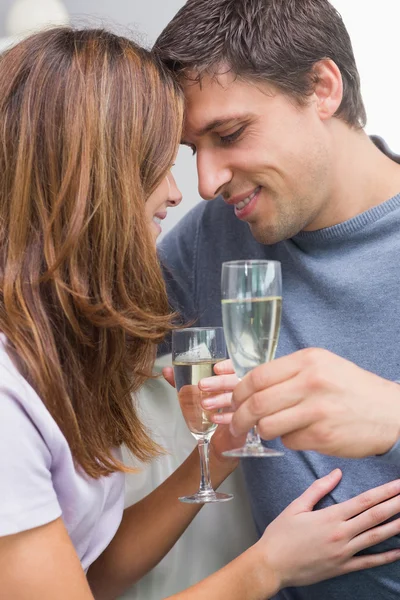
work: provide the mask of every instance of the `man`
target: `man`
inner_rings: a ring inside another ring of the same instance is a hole
[[[400,324],[398,305],[400,286],[397,259],[400,248],[400,167],[380,139],[371,140],[363,130],[366,118],[351,43],[342,20],[327,0],[189,0],[157,40],[154,51],[180,77],[187,101],[183,140],[196,152],[200,193],[206,200],[187,215],[161,246],[171,301],[186,319],[196,318],[199,326],[221,324],[219,268],[224,260],[257,258],[281,260],[284,284],[282,325],[276,361],[255,370],[238,385],[234,393],[235,413],[231,427],[238,435],[257,422],[262,437],[272,440],[268,445],[285,451],[281,459],[243,461],[255,522],[259,532],[316,478],[336,466],[343,468],[343,481],[320,506],[340,502],[398,476],[400,465],[400,387],[394,382],[400,378]],[[309,587],[283,591],[278,598],[315,600],[394,599],[400,595],[400,568],[399,563]],[[377,550],[398,546],[400,539],[394,538]]]

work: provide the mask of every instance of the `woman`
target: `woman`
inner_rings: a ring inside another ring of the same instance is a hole
[[[0,482],[0,560],[2,597],[18,600],[114,599],[156,564],[165,555],[196,514],[198,507],[179,504],[177,497],[198,485],[198,458],[194,452],[168,480],[142,501],[123,512],[123,475],[128,469],[121,463],[120,448],[123,443],[140,460],[149,460],[160,452],[141,423],[130,397],[151,374],[156,345],[173,326],[154,243],[167,208],[178,204],[182,198],[169,171],[177,151],[183,111],[180,89],[147,52],[128,40],[100,30],[75,31],[65,28],[35,34],[0,57]],[[223,570],[175,598],[266,598],[285,586],[311,582],[351,570],[390,562],[400,557],[396,551],[377,556],[352,558],[355,553],[393,534],[388,525],[363,533],[393,515],[399,487],[397,481],[338,507],[312,512],[313,506],[338,483],[341,474],[337,470],[314,485],[273,522],[259,542]],[[227,429],[221,428],[214,437],[211,464],[216,487],[237,465],[222,457],[220,451],[232,443]],[[379,516],[369,509],[380,502]]]

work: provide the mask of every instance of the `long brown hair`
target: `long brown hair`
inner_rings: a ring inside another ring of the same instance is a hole
[[[180,140],[183,106],[179,87],[148,52],[131,41],[102,30],[78,30],[59,28],[32,35],[0,57],[0,329],[8,338],[10,352],[16,356],[21,371],[40,396],[69,443],[75,461],[88,475],[96,478],[126,468],[113,456],[112,448],[123,444],[142,461],[157,455],[159,449],[144,428],[133,405],[131,395],[151,373],[157,344],[171,328],[171,316],[153,241],[144,214],[145,200],[168,173]]]
[[[355,128],[362,128],[367,120],[360,89],[360,80],[349,35],[339,13],[328,0],[188,0],[160,35],[155,44],[154,50],[171,69],[183,75],[197,73],[200,81],[203,72],[214,75],[222,65],[228,65],[236,75],[253,80],[270,82],[302,105],[312,93],[316,82],[315,64],[322,59],[331,58],[340,69],[343,81],[343,99],[336,115]]]

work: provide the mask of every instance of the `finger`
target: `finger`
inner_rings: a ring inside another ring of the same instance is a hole
[[[380,503],[378,505],[347,521],[346,529],[352,537],[353,537],[375,526],[400,513],[400,496],[398,495],[390,499]]]
[[[208,396],[203,399],[201,403],[204,408],[209,410],[214,409],[231,408],[232,404],[232,392],[225,392],[227,393],[221,394]]]
[[[202,379],[200,381],[198,385],[201,390],[207,392],[220,392],[229,391],[233,390],[236,386],[238,384],[239,380],[235,374],[230,374],[226,375],[218,375]]]
[[[257,425],[260,435],[263,439],[269,440],[281,437],[284,444],[289,448],[295,450],[321,450],[321,435],[317,436],[313,428],[319,416],[315,411],[316,404],[313,402],[300,403],[294,406],[267,417],[260,418]]]
[[[398,519],[364,532],[355,538],[349,543],[348,547],[352,555],[353,555],[365,549],[380,543],[400,533],[400,519]]]
[[[235,373],[231,359],[227,359],[227,360],[217,362],[214,367],[214,372],[218,375],[229,374],[233,374]]]
[[[336,469],[327,475],[315,481],[311,485],[301,496],[292,502],[286,510],[291,512],[294,514],[311,511],[317,503],[337,486],[342,477],[342,473],[340,469]]]
[[[210,415],[211,421],[219,425],[229,425],[232,419],[233,413],[231,412],[224,412],[222,413],[215,413]]]
[[[305,403],[305,378],[300,374],[286,381],[255,393],[238,407],[236,403],[237,396],[236,392],[237,388],[233,391],[232,404],[237,413],[233,422],[233,427],[238,427],[237,432],[232,429],[232,433],[242,433],[254,425],[258,426],[260,436],[264,439],[274,439],[310,425],[315,417],[312,411],[314,403],[309,402]],[[295,413],[289,410],[297,406]]]
[[[400,549],[396,549],[387,552],[359,557],[355,557],[349,560],[343,567],[339,574],[344,574],[353,572],[372,568],[383,565],[392,563],[400,559]]]
[[[351,519],[373,507],[400,494],[400,479],[397,479],[381,486],[369,490],[353,498],[335,506],[342,518],[346,520]],[[359,532],[363,530],[362,528]]]
[[[255,368],[247,374],[235,389],[234,401],[235,405],[240,405],[248,398],[255,393],[286,381],[297,375],[301,370],[304,362],[300,357],[302,353],[296,353],[276,359],[271,362],[263,364]]]
[[[261,437],[266,440],[270,440],[300,430],[304,429],[313,423],[314,415],[309,405],[304,404],[300,404],[272,415],[265,417],[261,413],[268,410],[261,404],[258,406],[250,400],[240,406],[235,412],[231,427],[231,431],[233,435],[238,435],[247,431],[256,424]],[[234,406],[235,395],[233,392],[232,405]]]
[[[162,373],[165,380],[173,387],[175,387],[175,383],[174,372],[172,367],[165,367],[162,369]]]
[[[251,395],[245,402],[250,403],[250,407],[257,416],[267,416],[272,415],[281,411],[292,407],[307,399],[308,391],[306,385],[306,378],[299,374],[290,379],[262,390]],[[236,401],[237,395],[234,389],[234,399]],[[235,402],[235,408],[241,406]]]

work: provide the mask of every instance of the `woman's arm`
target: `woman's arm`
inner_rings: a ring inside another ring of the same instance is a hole
[[[284,587],[307,585],[353,571],[390,563],[400,558],[400,549],[375,555],[355,556],[358,552],[400,533],[400,519],[385,522],[400,511],[400,484],[398,480],[367,492],[346,502],[313,512],[315,504],[337,485],[341,477],[341,471],[337,470],[317,481],[274,520],[257,543],[221,570],[185,591],[171,596],[169,600],[205,600],[211,597],[216,600],[265,600]],[[0,538],[1,597],[14,600],[107,600],[114,600],[122,590],[119,563],[105,564],[107,576],[103,578],[98,575],[90,590],[79,561],[61,519],[47,525],[15,535]],[[148,544],[145,527],[142,538],[132,538],[130,546],[126,551],[137,557]],[[114,559],[119,558],[119,553],[113,553]],[[148,519],[156,516],[149,512]]]
[[[297,499],[288,506],[268,527],[259,542],[215,574],[187,590],[173,596],[168,600],[201,600],[211,597],[215,600],[227,598],[231,600],[266,600],[285,587],[309,585],[333,577],[390,563],[400,559],[400,549],[374,555],[354,556],[360,551],[399,533],[400,529],[400,519],[372,528],[376,524],[385,522],[388,513],[397,514],[400,510],[400,479],[376,488],[350,500],[318,511],[313,511],[314,506],[337,485],[341,478],[340,470],[335,470],[327,476],[315,482]]]
[[[182,535],[202,506],[197,504],[182,504],[177,497],[194,493],[198,490],[200,478],[200,466],[198,450],[196,448],[176,471],[169,476],[162,484],[142,500],[125,510],[121,525],[110,545],[89,570],[88,577],[93,590],[101,590],[106,595],[108,582],[112,591],[116,577],[120,582],[120,590],[130,587],[160,562]],[[232,437],[227,426],[217,428],[211,440],[209,455],[210,470],[213,487],[217,488],[239,463],[238,459],[223,457],[221,453],[228,448],[235,447],[242,441]],[[165,378],[173,388],[175,384],[173,370],[166,367],[163,372]]]
[[[18,600],[93,600],[93,596],[78,557],[61,518],[42,526],[13,535],[0,537],[0,571],[1,575],[0,598]]]
[[[104,596],[100,594],[99,598],[107,598],[107,588],[114,594],[116,578],[119,580],[118,593],[131,586],[155,566],[169,551],[187,528],[202,506],[198,504],[182,504],[177,497],[197,492],[199,485],[200,473],[198,452],[196,448],[176,471],[149,495],[125,510],[121,524],[113,540],[105,551],[90,568],[88,575],[89,582],[96,595],[100,590]],[[210,452],[210,469],[214,488],[218,487],[237,465],[237,460],[219,460],[211,447]]]
[[[247,599],[252,600],[275,595],[277,589],[294,585],[304,585],[339,575],[354,570],[369,568],[399,559],[400,551],[354,558],[356,553],[400,532],[400,519],[381,526],[385,520],[400,513],[400,479],[369,491],[346,502],[313,512],[314,506],[340,482],[341,474],[339,469],[316,482],[271,523],[260,540],[247,551],[214,575],[179,595],[177,599],[197,600],[211,593],[213,598]],[[89,571],[89,581],[96,600],[112,600],[146,573],[170,548],[177,538],[177,532],[187,526],[198,508],[183,506],[176,499],[177,495],[188,490],[187,483],[190,479],[192,455],[165,483],[139,503],[131,508],[121,527],[111,544]],[[197,480],[193,479],[194,490]]]

